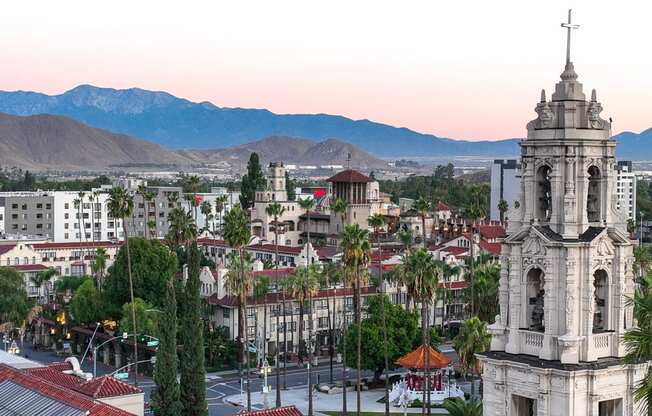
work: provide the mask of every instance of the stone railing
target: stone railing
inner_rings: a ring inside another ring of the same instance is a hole
[[[543,346],[544,333],[537,332],[533,331],[521,330],[520,332],[521,344],[521,353],[526,354],[538,356]]]
[[[610,339],[611,335],[610,333],[607,333],[603,334],[595,334],[592,336],[593,340],[593,347],[597,350],[602,350],[609,349],[610,345]]]

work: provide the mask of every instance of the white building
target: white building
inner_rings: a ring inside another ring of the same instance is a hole
[[[627,213],[629,219],[636,220],[636,177],[634,173],[631,161],[619,161],[616,167],[617,178],[616,185],[616,192],[618,199],[617,207]]]
[[[505,200],[511,209],[514,205],[515,201],[519,200],[521,173],[521,164],[516,160],[502,160],[498,159],[493,161],[491,168],[491,183],[490,206],[490,219],[497,221],[501,219],[498,205],[501,200]]]
[[[618,208],[618,199],[615,192],[617,177],[615,154],[616,141],[611,138],[611,124],[600,117],[601,107],[594,90],[587,101],[572,64],[569,50],[565,68],[549,102],[543,91],[536,109],[538,117],[527,125],[527,138],[522,141],[522,173],[520,205],[510,211],[508,234],[502,245],[499,297],[500,313],[489,329],[492,335],[490,351],[477,355],[482,362],[484,387],[483,415],[538,416],[586,415],[599,416],[642,416],[643,412],[633,401],[634,386],[646,377],[648,363],[625,364],[623,360],[626,352],[621,337],[634,326],[633,307],[626,299],[634,294],[633,245],[627,233],[627,212]]]
[[[211,232],[214,224],[216,231],[218,233],[225,214],[232,208],[240,203],[240,192],[233,192],[224,187],[212,187],[210,193],[202,193],[196,194],[201,198],[202,202],[206,201],[211,204],[211,211],[212,219],[208,225],[207,222],[207,216],[202,214],[200,207],[197,208],[197,213],[196,224],[199,230],[201,230],[207,227]],[[216,211],[216,201],[218,197],[226,197],[221,213]],[[191,210],[192,208],[188,200],[182,200],[182,207],[186,210]]]

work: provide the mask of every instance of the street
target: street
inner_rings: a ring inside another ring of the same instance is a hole
[[[242,409],[224,402],[224,398],[241,392],[241,382],[237,374],[220,375],[211,373],[206,375],[207,399],[210,416],[222,416],[236,413]],[[30,343],[25,343],[23,347],[23,356],[32,360],[45,364],[64,361],[64,357],[58,356],[53,351],[35,351]],[[307,382],[307,368],[288,367],[286,381],[288,389],[306,388]],[[313,383],[329,381],[329,361],[324,361],[318,366],[313,368]],[[147,402],[154,385],[153,381],[150,377],[138,376],[138,386],[145,391],[145,399]],[[251,371],[251,392],[262,391],[263,378]],[[97,367],[98,376],[112,373],[115,369],[98,362]],[[81,366],[85,372],[93,373],[93,362],[87,358]],[[334,380],[342,380],[342,366],[335,364],[334,369]],[[276,386],[276,377],[273,370],[268,376],[268,382],[274,390]],[[356,369],[348,369],[348,380],[356,378]],[[269,406],[275,406],[275,394],[269,394]],[[371,377],[373,372],[365,371],[362,377]],[[127,381],[133,385],[133,375]],[[283,384],[283,378],[281,374],[281,384]],[[284,405],[292,403],[281,403]]]

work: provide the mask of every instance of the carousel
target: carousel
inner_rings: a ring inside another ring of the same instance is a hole
[[[455,382],[451,383],[450,378],[453,372],[451,365],[452,359],[428,346],[422,345],[420,347],[397,360],[395,364],[407,369],[407,374],[398,382],[393,385],[389,397],[391,403],[397,407],[403,407],[416,400],[424,401],[426,382],[425,373],[427,360],[430,373],[430,403],[442,403],[446,398],[464,397],[463,391],[457,386]]]

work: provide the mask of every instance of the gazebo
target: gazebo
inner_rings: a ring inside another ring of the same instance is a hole
[[[430,382],[430,398],[432,402],[440,402],[449,397],[464,397],[463,393],[457,386],[453,386],[443,382],[443,369],[446,369],[453,362],[451,358],[429,346],[425,345],[421,345],[415,350],[396,360],[395,364],[408,369],[408,373],[403,377],[401,381],[394,384],[390,396],[390,400],[393,404],[398,406],[405,401],[411,402],[417,399],[423,401],[424,397],[426,360],[428,364],[427,369],[432,371]]]

